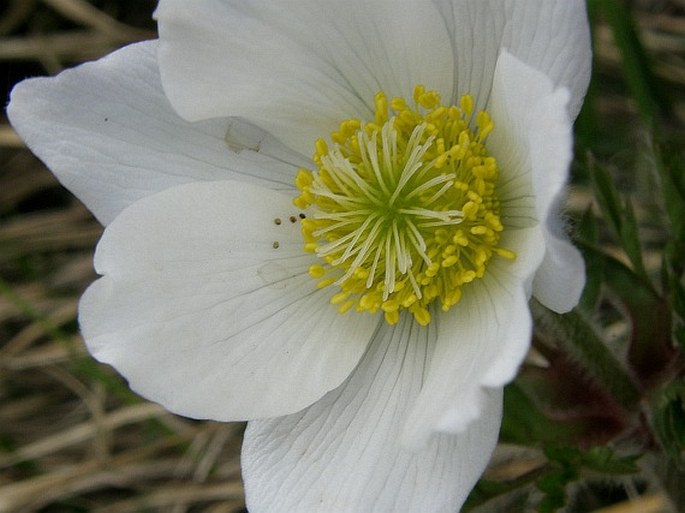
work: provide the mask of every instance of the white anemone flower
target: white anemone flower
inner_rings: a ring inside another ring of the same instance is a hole
[[[572,154],[572,125],[588,83],[590,63],[589,32],[583,0],[421,0],[385,1],[161,0],[157,10],[160,40],[136,44],[52,78],[31,79],[14,88],[9,109],[10,120],[28,145],[106,226],[94,259],[100,278],[83,294],[79,320],[88,348],[96,358],[115,367],[138,393],[182,415],[226,421],[249,420],[241,458],[250,513],[446,513],[458,510],[489,460],[501,423],[503,386],[513,379],[528,349],[531,332],[530,295],[558,313],[574,307],[584,283],[583,261],[564,236],[559,212]]]

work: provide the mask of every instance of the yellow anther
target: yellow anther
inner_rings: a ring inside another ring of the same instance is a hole
[[[360,128],[361,124],[359,120],[355,119],[345,120],[343,134],[347,138],[355,134]]]
[[[444,268],[447,268],[452,266],[457,263],[458,259],[458,257],[454,255],[452,255],[442,260],[441,266]]]
[[[466,148],[464,148],[460,145],[456,145],[452,146],[449,151],[449,154],[452,159],[457,160],[463,159],[464,156],[466,152]]]
[[[384,313],[384,317],[386,321],[389,325],[394,325],[398,323],[399,319],[399,311],[395,310],[395,311],[386,312]]]
[[[436,262],[432,262],[425,271],[425,275],[428,277],[434,277],[438,272],[440,268],[440,264]]]
[[[323,156],[327,155],[328,153],[328,146],[326,142],[322,139],[318,139],[315,143],[315,157],[314,155],[315,160],[319,159]]]
[[[316,264],[311,266],[310,265],[308,272],[309,276],[313,278],[318,279],[322,277],[326,274],[326,269],[321,265]]]
[[[361,297],[359,301],[359,305],[362,309],[363,310],[368,310],[375,306],[377,302],[375,297],[373,297],[373,294],[369,293],[370,294],[365,294]]]
[[[462,208],[464,215],[467,219],[472,220],[476,219],[479,209],[478,205],[472,201],[468,201]]]
[[[474,107],[474,101],[472,96],[467,94],[468,95],[463,95],[460,99],[460,107],[467,117],[470,116],[473,111]]]
[[[426,109],[433,109],[440,104],[440,98],[439,94],[435,91],[430,91],[424,93],[420,95],[419,100],[419,105]]]
[[[343,314],[350,310],[356,304],[356,300],[349,300],[344,303],[338,307],[338,312],[339,314]]]
[[[338,144],[342,144],[349,138],[357,132],[360,128],[360,121],[355,119],[350,119],[342,121],[340,124],[338,131],[331,134],[332,141]]]
[[[471,270],[463,272],[460,277],[461,277],[462,283],[469,283],[473,281],[476,277],[476,273]]]
[[[375,121],[377,125],[382,126],[388,119],[387,113],[388,109],[388,103],[386,95],[382,92],[378,92],[375,96],[374,100],[375,108]]]
[[[468,198],[472,201],[478,204],[482,203],[483,199],[481,195],[474,191],[471,190],[467,192],[467,194]]]
[[[468,191],[468,187],[469,188],[467,183],[460,181],[455,181],[453,185],[455,189],[457,189],[463,192],[464,192]]]
[[[435,282],[429,282],[424,289],[424,295],[426,298],[433,299],[438,296],[440,292],[438,287]]]
[[[436,108],[426,115],[426,119],[430,121],[433,124],[440,124],[444,123],[444,121],[448,114],[448,109],[442,106]],[[437,98],[439,104],[439,95]]]
[[[359,280],[363,280],[367,278],[369,274],[369,270],[361,267],[356,269],[354,273],[354,277]]]
[[[441,153],[436,159],[434,165],[436,169],[440,169],[444,167],[447,162],[449,155],[448,153]]]
[[[440,229],[435,230],[434,237],[436,241],[437,242],[441,244],[442,244],[448,241],[448,233],[446,229],[438,228]]]
[[[390,104],[392,109],[395,111],[401,111],[406,110],[409,108],[404,98],[398,97],[396,97],[392,99]]]
[[[382,303],[381,308],[384,312],[391,312],[399,310],[400,306],[400,305],[397,301],[393,300],[387,300]]]
[[[503,226],[501,223],[499,216],[491,212],[485,213],[484,219],[488,226],[495,231],[499,232],[503,230]]]
[[[484,226],[475,226],[470,229],[470,233],[474,235],[484,235],[492,231],[488,228]]]
[[[485,140],[494,128],[494,124],[491,119],[488,113],[484,111],[482,111],[477,114],[476,121],[477,125],[479,129],[479,134],[481,141]]]
[[[320,280],[317,284],[317,288],[321,289],[326,287],[334,283],[336,279],[331,278],[327,278],[327,279]]]
[[[401,303],[401,307],[408,308],[412,305],[418,301],[418,297],[414,294],[411,294],[405,298]]]
[[[502,248],[495,248],[494,250],[496,254],[505,258],[509,260],[513,260],[516,259],[516,254],[515,252],[508,249]]]
[[[297,173],[295,183],[298,188],[301,189],[308,187],[313,183],[313,177],[312,173],[308,170],[303,168],[300,168]]]
[[[315,220],[308,218],[304,218],[306,219],[301,220],[301,226],[303,231],[308,233],[312,233],[316,230],[318,226]]]
[[[420,99],[425,92],[425,86],[423,85],[418,85],[414,87],[413,95],[413,99],[416,104],[420,104]]]
[[[347,292],[340,292],[334,295],[333,295],[331,299],[330,298],[330,303],[335,305],[338,304],[342,303],[348,299],[351,293]]]
[[[424,308],[417,308],[412,312],[417,322],[422,326],[427,326],[430,322],[431,316],[428,310]]]
[[[457,230],[455,234],[452,239],[453,242],[458,245],[464,247],[468,246],[469,242],[469,239],[467,238],[462,230]]]
[[[294,207],[295,206],[300,209],[305,209],[309,207],[310,203],[305,200],[302,195],[297,197],[293,200]]]
[[[446,311],[453,306],[457,304],[460,300],[462,296],[461,288],[455,288],[443,297],[442,306],[443,311]]]
[[[489,252],[484,249],[482,247],[476,249],[474,259],[475,264],[479,267],[483,266],[490,256]]]

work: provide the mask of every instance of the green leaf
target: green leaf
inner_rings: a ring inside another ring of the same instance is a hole
[[[626,475],[636,473],[638,469],[635,463],[638,456],[619,457],[608,447],[596,447],[584,452],[574,447],[556,446],[552,445],[544,448],[545,455],[548,459],[552,470],[544,475],[536,481],[537,488],[545,494],[536,511],[543,513],[552,513],[565,506],[567,500],[566,487],[571,483],[578,480],[584,470],[591,470],[606,475]]]
[[[586,273],[586,284],[580,302],[580,308],[585,311],[593,312],[599,300],[602,286],[603,268],[602,259],[590,253],[585,255]],[[588,208],[581,218],[578,224],[577,233],[578,237],[584,241],[592,245],[598,245],[598,224],[592,213],[592,209]]]
[[[670,113],[670,106],[658,83],[652,70],[649,60],[635,28],[635,24],[626,3],[620,0],[590,0],[591,9],[598,9],[610,25],[616,44],[620,51],[625,78],[644,121],[650,123],[660,114]]]
[[[583,466],[600,473],[614,475],[627,475],[636,473],[639,470],[636,464],[639,457],[634,455],[622,457],[618,457],[613,450],[605,446],[600,446],[591,449],[581,457]]]
[[[540,513],[554,513],[566,505],[567,500],[567,496],[565,488],[566,483],[563,480],[561,475],[557,474],[552,474],[547,476],[546,475],[546,480],[538,483],[538,487],[544,494],[536,509]]]
[[[536,510],[541,513],[552,513],[565,506],[567,501],[566,487],[569,483],[578,479],[577,461],[580,453],[577,449],[567,447],[553,446],[547,446],[544,451],[552,466],[553,470],[536,481],[537,488],[544,493],[544,497],[537,506]]]
[[[685,152],[679,147],[674,147],[667,145],[654,143],[655,150],[654,155],[661,182],[659,187],[672,239],[665,244],[662,268],[662,286],[673,310],[673,329],[674,339],[681,351],[685,351],[685,287],[682,282],[685,274],[685,260],[683,256],[685,252]]]
[[[636,272],[646,280],[649,279],[645,268],[642,256],[642,248],[639,239],[639,234],[638,225],[633,206],[628,197],[625,202],[625,206],[623,213],[620,235],[623,249],[624,249]]]
[[[661,182],[660,191],[671,234],[671,240],[667,243],[664,253],[667,268],[674,275],[674,279],[680,280],[685,272],[685,260],[682,256],[685,252],[685,153],[681,148],[677,150],[667,145],[655,145],[655,159]]]
[[[678,461],[682,461],[682,451],[685,450],[685,382],[679,381],[670,384],[660,393],[654,404],[654,424],[656,432],[669,455],[674,459]]]
[[[685,154],[682,150],[678,151],[670,146],[662,145],[656,147],[657,166],[661,180],[661,190],[667,215],[671,224],[671,228],[674,239],[681,242],[685,241]]]
[[[594,162],[590,164],[590,172],[596,194],[596,198],[603,217],[606,221],[628,257],[635,271],[645,282],[649,282],[649,278],[645,269],[642,256],[642,249],[639,239],[639,228],[632,204],[628,199],[623,203],[619,193],[613,183],[613,178],[607,170]]]
[[[495,498],[520,490],[534,482],[539,476],[543,469],[541,469],[527,474],[518,478],[501,482],[484,479],[480,479],[469,495],[468,499],[463,506],[461,512],[466,513]]]
[[[564,315],[557,314],[545,308],[536,301],[531,301],[531,307],[535,321],[546,333],[550,333],[562,348],[566,352],[585,369],[595,382],[601,384],[622,407],[628,411],[636,409],[641,397],[636,385],[619,362],[593,328],[579,312],[573,311]]]
[[[665,288],[670,299],[673,311],[674,338],[681,351],[685,352],[685,289],[679,277],[675,272],[665,269]]]
[[[685,353],[685,324],[681,323],[676,326],[675,333],[675,338],[678,345],[681,351]]]
[[[603,217],[610,227],[616,237],[620,239],[621,228],[622,224],[623,210],[619,194],[613,183],[613,178],[607,170],[601,167],[594,161],[590,161],[588,168],[590,173],[596,195],[595,195]]]
[[[518,384],[512,383],[505,387],[504,396],[504,413],[500,436],[500,440],[520,445],[536,445],[540,443],[570,443],[578,438],[578,434],[584,426],[580,426],[572,422],[563,422],[551,420],[539,410]]]
[[[631,324],[631,330],[628,354],[628,362],[634,374],[644,386],[650,387],[658,383],[677,356],[672,339],[672,311],[668,301],[656,292],[652,284],[641,277],[623,263],[604,253],[598,248],[580,241],[581,247],[585,255],[592,255],[603,260],[604,282],[614,294],[614,298],[627,310]]]

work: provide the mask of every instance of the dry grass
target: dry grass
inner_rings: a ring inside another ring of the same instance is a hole
[[[78,296],[95,277],[91,265],[92,253],[101,229],[82,205],[58,185],[50,173],[28,152],[5,121],[0,126],[0,513],[67,512],[125,513],[149,511],[227,513],[244,511],[239,465],[240,425],[193,421],[171,415],[159,407],[134,397],[117,374],[93,361],[86,353],[75,323]],[[0,7],[0,73],[9,89],[21,76],[40,72],[52,74],[79,61],[95,58],[127,43],[155,36],[149,17],[154,1],[6,0]],[[656,60],[656,72],[669,83],[685,87],[685,17],[669,2],[638,2],[644,41]],[[595,513],[667,513],[665,497],[655,494],[637,497],[627,503],[610,505]],[[609,73],[618,69],[619,57],[607,28],[599,29],[600,50],[597,56]],[[619,94],[603,97],[602,108],[605,115],[634,116],[632,102]],[[514,477],[537,463],[533,461],[505,459],[490,470],[492,475]],[[676,107],[685,118],[685,104],[680,97]]]

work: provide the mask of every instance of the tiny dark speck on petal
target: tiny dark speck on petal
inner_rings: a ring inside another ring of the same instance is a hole
[[[276,225],[280,225],[282,221],[281,220],[280,218],[276,218],[275,217],[274,222]]]
[[[295,223],[297,220],[298,219],[294,216],[290,216],[289,220],[290,220],[291,223]]]
[[[300,219],[305,219],[306,217],[307,216],[303,213],[300,213],[299,215]]]
[[[278,249],[280,245],[281,244],[277,241],[274,241],[272,245],[274,249]]]

